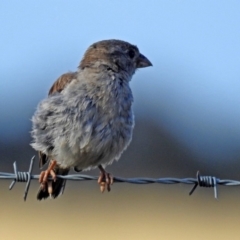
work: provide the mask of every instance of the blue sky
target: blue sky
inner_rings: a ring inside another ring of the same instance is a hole
[[[0,108],[2,115],[0,119],[0,134],[7,140],[17,139],[25,131],[29,131],[29,120],[37,104],[46,94],[53,81],[61,74],[70,70],[75,70],[84,52],[89,45],[99,40],[113,38],[125,40],[137,45],[143,54],[147,56],[153,64],[153,68],[143,69],[137,72],[131,83],[135,97],[135,106],[136,114],[156,123],[192,151],[197,153],[205,159],[216,161],[226,159],[238,159],[240,151],[240,66],[240,1],[211,1],[207,0],[195,1],[190,0],[146,1],[127,0],[117,1],[12,1],[1,0],[0,5],[0,45],[1,59],[0,70],[1,74],[0,85]]]

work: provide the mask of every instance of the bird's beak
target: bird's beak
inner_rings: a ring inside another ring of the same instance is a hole
[[[142,68],[152,66],[152,64],[144,55],[140,54],[137,60],[137,66],[135,67],[139,68]]]

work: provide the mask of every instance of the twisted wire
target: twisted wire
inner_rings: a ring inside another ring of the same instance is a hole
[[[234,180],[224,179],[220,179],[213,176],[201,176],[198,171],[196,178],[173,178],[169,177],[165,178],[131,178],[113,177],[114,182],[122,183],[139,184],[151,184],[155,183],[162,184],[192,184],[194,185],[192,189],[189,193],[191,196],[198,186],[203,187],[214,188],[214,196],[216,200],[218,198],[217,185],[234,186],[240,186],[240,181]],[[0,172],[0,179],[11,179],[13,180],[9,187],[9,191],[13,188],[16,182],[27,182],[26,185],[23,198],[25,202],[26,201],[31,180],[39,179],[39,175],[33,175],[31,174],[33,166],[35,156],[30,160],[29,172],[21,172],[17,170],[17,165],[15,161],[13,165],[14,173]],[[99,178],[96,176],[92,176],[81,174],[71,174],[65,176],[61,175],[57,175],[57,178],[60,178],[68,180],[77,181],[87,181],[96,180]],[[51,177],[48,179],[51,180]]]

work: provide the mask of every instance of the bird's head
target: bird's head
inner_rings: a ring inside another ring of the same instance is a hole
[[[103,66],[115,72],[119,72],[126,71],[129,75],[133,75],[137,68],[142,68],[152,66],[151,62],[142,54],[139,51],[137,47],[127,42],[119,40],[104,40],[95,43],[90,46],[85,53],[83,59],[81,60],[79,68],[82,69],[86,68],[99,67]]]

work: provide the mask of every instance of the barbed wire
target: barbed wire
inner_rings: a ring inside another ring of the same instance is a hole
[[[217,185],[232,186],[240,186],[240,181],[234,180],[224,179],[220,179],[213,176],[201,176],[198,170],[196,178],[174,178],[170,177],[164,178],[129,178],[113,177],[114,182],[122,183],[139,184],[150,184],[154,183],[165,184],[195,184],[189,193],[191,196],[198,186],[203,187],[214,188],[214,199],[218,199]],[[33,175],[32,172],[35,156],[33,156],[30,162],[29,168],[28,172],[22,172],[18,171],[17,167],[17,163],[15,161],[13,164],[14,173],[0,172],[0,179],[11,179],[13,180],[9,187],[9,191],[13,188],[16,182],[26,182],[26,184],[23,198],[25,202],[26,201],[31,181],[38,179],[40,175]],[[78,181],[82,181],[97,180],[98,178],[97,176],[93,176],[81,174],[70,174],[65,176],[61,175],[57,175],[56,177],[68,180]],[[48,179],[51,180],[51,177]]]

